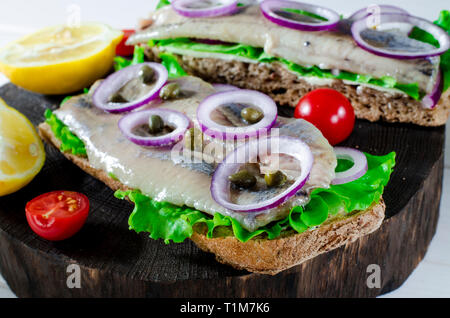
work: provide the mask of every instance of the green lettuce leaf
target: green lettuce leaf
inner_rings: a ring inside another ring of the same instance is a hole
[[[158,57],[162,60],[161,64],[167,69],[169,75],[169,79],[174,79],[179,77],[186,76],[187,74],[184,70],[179,63],[177,59],[173,54],[166,52],[161,52]]]
[[[122,199],[127,196],[135,205],[134,209],[129,219],[129,227],[137,232],[146,232],[150,233],[150,237],[154,239],[164,239],[167,244],[171,240],[175,242],[181,242],[192,235],[193,231],[192,226],[199,220],[203,218],[203,213],[189,208],[178,207],[172,204],[165,202],[158,202],[149,198],[138,191],[116,191],[115,196]]]
[[[181,207],[165,202],[155,201],[136,190],[124,191],[116,191],[115,196],[121,199],[127,197],[135,204],[134,209],[129,219],[130,228],[138,232],[148,232],[153,239],[163,239],[166,243],[172,242],[181,242],[192,235],[194,224],[204,224],[207,228],[207,237],[212,238],[216,232],[225,229],[239,240],[245,242],[259,235],[265,235],[269,239],[277,238],[286,230],[292,230],[301,233],[312,227],[320,225],[331,215],[335,215],[339,213],[347,213],[357,210],[366,210],[373,204],[379,202],[385,186],[388,182],[395,163],[395,152],[382,156],[373,156],[365,153],[368,161],[368,171],[364,176],[352,182],[341,185],[331,185],[329,189],[317,189],[312,192],[310,201],[304,208],[299,206],[293,208],[285,219],[274,222],[253,232],[246,231],[235,219],[216,213],[213,218],[202,212],[186,207]]]
[[[438,41],[434,38],[434,36],[426,31],[415,26],[412,29],[408,36],[410,38],[418,40],[432,45],[438,48],[440,47],[440,45]]]
[[[160,0],[157,5],[156,7],[156,11],[157,10],[161,8],[171,4],[169,0]]]
[[[441,60],[440,65],[444,83],[443,86],[443,91],[446,91],[450,86],[450,50],[447,50],[440,58]],[[442,10],[439,17],[434,23],[439,26],[446,30],[449,35],[450,35],[450,11],[446,10]]]
[[[393,152],[384,156],[375,156],[365,153],[368,161],[368,170],[365,175],[360,178],[349,183],[338,185],[331,185],[329,189],[315,189],[312,193],[311,197],[319,196],[329,202],[340,201],[340,208],[343,208],[346,213],[356,210],[364,210],[371,206],[373,202],[378,202],[380,199],[384,189],[388,182],[393,169],[395,165],[395,153]]]
[[[60,140],[61,142],[60,150],[63,152],[69,152],[75,155],[86,156],[86,151],[84,143],[76,136],[75,136],[63,122],[56,117],[50,109],[46,109],[44,115],[46,119],[46,123],[50,126],[52,131],[56,138]]]
[[[177,58],[173,54],[166,52],[161,52],[159,56],[162,61],[161,65],[162,63],[168,71],[170,80],[175,78],[187,75],[187,74],[183,69],[178,62]],[[130,60],[120,56],[115,57],[114,62],[114,66],[116,72],[128,66],[133,65],[139,64],[145,62],[145,55],[144,51],[145,51],[144,47],[135,46],[134,51],[133,58]]]
[[[402,91],[416,100],[420,100],[423,96],[421,95],[419,87],[417,83],[405,84],[400,84],[392,77],[387,76],[380,78],[376,78],[366,75],[361,75],[348,72],[342,71],[337,75],[332,74],[331,70],[323,70],[316,66],[308,67],[304,67],[282,58],[273,57],[265,53],[263,48],[258,48],[242,44],[208,44],[196,42],[188,38],[180,38],[176,39],[150,40],[149,47],[156,46],[164,48],[167,52],[184,54],[182,52],[190,51],[223,54],[229,54],[243,58],[255,60],[261,63],[270,63],[277,62],[285,65],[287,69],[302,76],[324,78],[347,80],[367,84],[375,85],[387,88],[395,88]]]
[[[128,66],[143,63],[145,60],[145,56],[144,51],[145,51],[144,47],[136,46],[135,45],[133,56],[131,60],[129,60],[125,58],[120,56],[116,56],[114,59],[114,67],[115,71],[118,71]]]

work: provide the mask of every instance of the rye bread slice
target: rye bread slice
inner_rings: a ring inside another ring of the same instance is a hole
[[[355,241],[360,237],[371,233],[380,227],[384,218],[385,205],[382,199],[379,203],[364,211],[355,211],[344,216],[328,220],[322,225],[316,228],[299,234],[294,231],[285,232],[281,237],[271,240],[257,237],[245,243],[240,242],[234,236],[226,235],[207,239],[205,227],[200,226],[194,227],[194,233],[190,239],[201,249],[215,254],[217,261],[230,265],[238,269],[244,269],[251,272],[274,275],[299,264],[318,255]],[[113,190],[128,190],[128,188],[119,181],[113,179],[104,171],[93,168],[89,163],[88,158],[78,156],[64,152],[63,155],[83,170],[103,182]],[[58,149],[60,148],[60,142],[54,135],[49,125],[42,122],[38,127],[40,136],[48,143]]]
[[[404,94],[393,91],[379,90],[373,88],[350,85],[345,84],[342,80],[334,80],[330,86],[318,85],[312,85],[288,70],[278,63],[264,64],[249,63],[238,61],[209,58],[199,58],[185,55],[181,56],[175,54],[182,68],[190,74],[201,78],[208,82],[215,83],[227,83],[243,88],[257,90],[269,95],[281,106],[295,107],[302,96],[315,89],[323,87],[330,87],[339,91],[349,99],[354,108],[356,117],[374,122],[380,120],[391,122],[411,123],[423,126],[439,126],[445,124],[450,114],[450,88],[443,94],[437,106],[432,110],[423,108],[420,102]],[[159,55],[160,51],[157,47],[150,48],[146,47],[146,55],[149,60],[160,62]]]

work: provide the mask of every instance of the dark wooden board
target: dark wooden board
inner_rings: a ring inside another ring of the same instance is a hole
[[[375,154],[397,153],[397,165],[384,195],[386,206],[386,220],[378,231],[357,241],[320,256],[275,276],[259,275],[237,270],[216,262],[213,255],[202,252],[189,240],[181,244],[166,244],[128,230],[127,219],[133,207],[128,203],[114,198],[111,190],[73,165],[56,150],[46,145],[47,159],[43,170],[28,186],[14,194],[0,198],[0,271],[14,292],[20,297],[181,297],[367,297],[389,292],[402,284],[423,257],[436,229],[442,185],[444,127],[428,128],[406,125],[357,121],[354,132],[344,144]],[[91,210],[86,225],[72,238],[62,242],[48,242],[36,236],[27,226],[24,210],[25,203],[41,193],[59,189],[84,192],[90,198]],[[60,98],[50,98],[27,92],[10,84],[0,87],[0,96],[10,105],[20,110],[35,124],[42,123],[44,108],[57,108]],[[68,265],[74,263],[81,266],[81,288],[69,289],[66,284]],[[368,275],[366,271],[369,264],[378,264],[381,268],[381,288],[368,289],[366,282]]]

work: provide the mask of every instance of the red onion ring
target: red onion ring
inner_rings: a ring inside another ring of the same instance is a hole
[[[409,12],[399,7],[390,5],[373,5],[372,7],[374,8],[378,7],[380,9],[379,14],[390,13],[396,13],[409,15]],[[369,6],[361,9],[352,14],[348,19],[352,21],[356,21],[367,17],[376,13],[371,12],[367,11],[372,6]]]
[[[134,112],[130,113],[121,118],[118,123],[119,128],[126,138],[137,145],[153,147],[165,147],[173,144],[182,139],[186,131],[190,125],[190,121],[187,116],[179,112],[167,109],[159,108],[155,108],[147,110]],[[173,131],[168,134],[160,136],[151,136],[145,137],[134,134],[133,129],[148,123],[149,119],[153,115],[157,115],[162,118],[166,125],[173,127],[177,127]]]
[[[129,66],[108,76],[97,88],[94,92],[92,97],[92,101],[95,106],[111,113],[116,113],[129,111],[146,104],[158,97],[160,88],[166,83],[168,77],[168,73],[166,69],[162,64],[148,62],[130,66]],[[111,95],[116,92],[128,82],[138,76],[139,72],[143,65],[147,65],[153,69],[157,74],[157,78],[153,88],[146,94],[137,100],[126,103],[113,103],[109,101]]]
[[[193,8],[188,6],[195,3],[203,2],[200,0],[176,0],[172,2],[172,7],[174,11],[183,16],[192,18],[205,17],[211,17],[227,15],[236,12],[237,8],[237,0],[225,0],[217,1],[218,5],[213,5],[209,7],[205,8]]]
[[[200,104],[197,110],[197,119],[203,132],[210,137],[224,139],[238,139],[249,138],[259,136],[267,133],[277,121],[277,107],[274,101],[268,96],[257,91],[241,89],[237,89],[213,94],[204,99]],[[214,109],[228,103],[237,103],[253,105],[257,106],[263,112],[264,116],[260,121],[252,125],[241,127],[225,126],[215,122],[210,116]]]
[[[337,159],[344,159],[352,161],[354,163],[352,167],[348,170],[336,173],[335,177],[330,184],[338,185],[348,183],[355,180],[360,178],[367,172],[368,168],[368,164],[367,159],[363,152],[352,148],[340,147],[334,147],[334,151],[336,155]]]
[[[392,13],[379,14],[380,25],[387,23],[406,23],[426,31],[432,35],[439,42],[440,47],[427,52],[397,52],[375,47],[366,42],[361,36],[362,31],[368,29],[369,22],[372,22],[368,19],[372,19],[371,15],[367,16],[367,17],[354,22],[351,29],[352,35],[358,46],[376,55],[390,58],[403,59],[411,59],[431,57],[443,54],[450,48],[450,35],[441,28],[426,20],[416,17],[404,14]]]
[[[312,153],[308,145],[299,139],[283,136],[281,137],[271,137],[261,138],[250,141],[239,147],[225,158],[223,162],[219,164],[213,175],[210,189],[212,197],[218,204],[230,210],[242,212],[258,212],[274,208],[282,204],[297,193],[304,185],[308,179],[313,164],[314,158]],[[244,205],[235,204],[230,201],[230,190],[231,184],[228,178],[231,175],[239,171],[240,167],[247,162],[256,162],[257,156],[263,152],[275,154],[277,153],[290,155],[300,162],[301,169],[301,173],[297,180],[288,189],[272,198],[262,202]]]
[[[223,92],[237,90],[241,89],[237,87],[232,85],[226,84],[214,83],[216,84],[212,84],[216,92]]]
[[[439,71],[436,77],[436,80],[435,85],[430,93],[425,96],[422,100],[422,106],[427,109],[434,109],[435,107],[438,103],[441,97],[443,88],[443,80],[441,75],[441,71]]]
[[[260,8],[263,15],[270,21],[281,26],[298,30],[309,31],[322,31],[331,29],[336,27],[340,19],[339,14],[332,10],[324,7],[294,1],[280,0],[266,0],[261,3]],[[277,9],[281,9],[286,8],[302,10],[318,15],[327,19],[329,21],[325,21],[318,23],[313,23],[301,22],[283,17],[279,15],[274,11]]]

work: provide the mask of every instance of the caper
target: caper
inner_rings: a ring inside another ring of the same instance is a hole
[[[278,170],[279,171],[277,171],[273,173],[269,173],[265,174],[264,178],[267,185],[267,186],[272,187],[280,186],[284,184],[286,182],[287,178],[287,176],[282,172]]]
[[[154,83],[155,79],[155,72],[151,67],[147,65],[143,65],[140,70],[139,73],[139,78],[141,79],[143,83],[148,85]]]
[[[192,151],[197,150],[201,150],[203,145],[203,136],[202,132],[198,129],[194,128],[189,128],[185,134],[184,143],[185,141],[185,147],[191,150]]]
[[[149,119],[149,129],[150,133],[155,134],[162,132],[164,125],[163,119],[158,115],[151,115]]]
[[[253,187],[254,186],[255,186],[257,181],[255,176],[251,174],[246,170],[242,170],[228,177],[228,178],[231,183],[236,186],[240,188],[248,189]]]
[[[115,93],[110,97],[110,102],[115,103],[127,103],[128,101],[119,91]]]
[[[245,107],[247,108],[242,109],[241,113],[241,117],[251,124],[254,124],[260,121],[263,117],[263,113],[257,109],[255,108],[249,107]]]
[[[178,98],[180,96],[181,92],[180,87],[178,83],[169,83],[162,88],[159,95],[161,99],[165,100]]]

